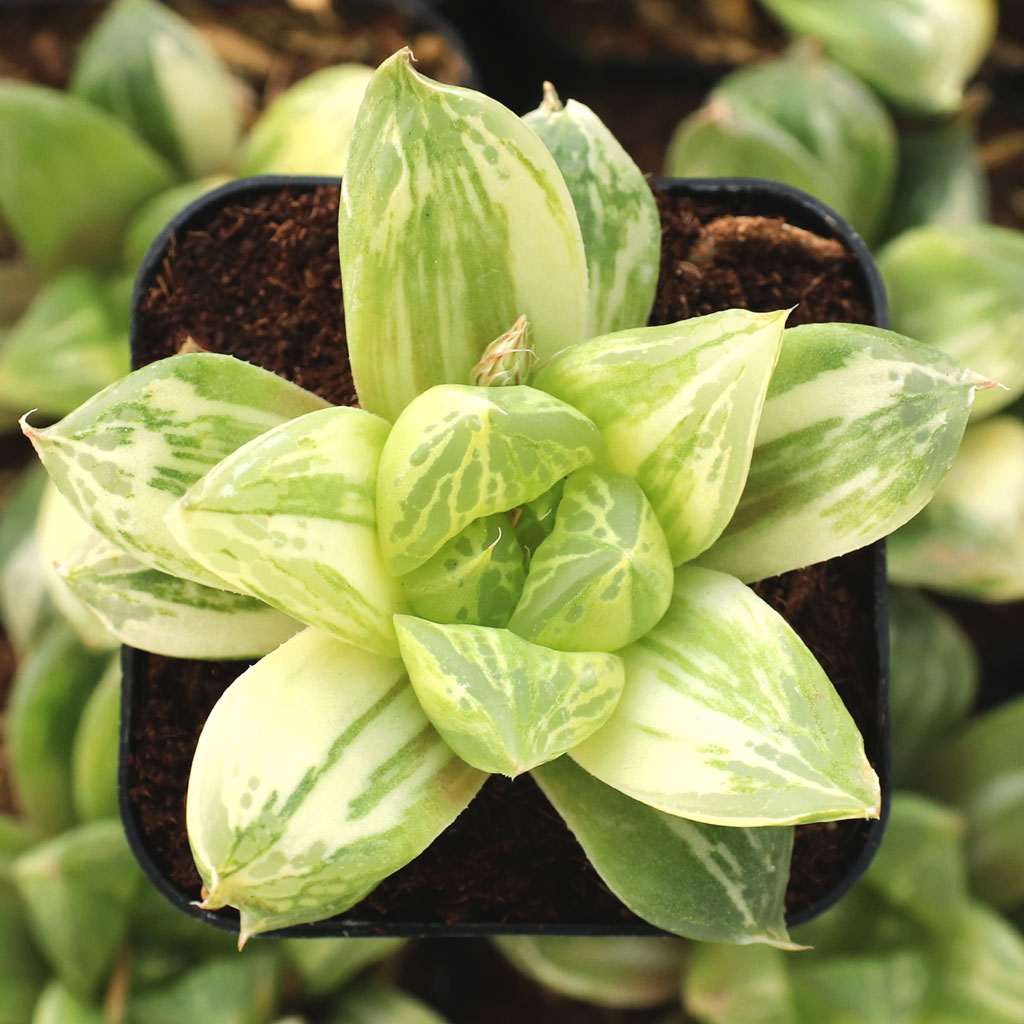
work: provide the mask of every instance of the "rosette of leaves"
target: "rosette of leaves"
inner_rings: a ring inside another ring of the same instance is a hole
[[[895,107],[912,113],[937,114],[954,112],[960,105],[965,84],[977,70],[995,37],[997,12],[995,0],[761,0],[765,7],[791,32],[819,40],[829,55],[868,84]]]
[[[177,618],[208,607],[227,612],[207,634],[213,646],[227,629],[263,657],[225,692],[200,737],[189,786],[187,824],[208,907],[237,906],[246,936],[343,912],[431,843],[472,799],[489,774],[531,771],[609,885],[640,916],[674,933],[713,940],[788,946],[782,903],[794,823],[878,815],[880,792],[855,726],[811,652],[743,582],[861,547],[904,522],[927,502],[954,457],[979,377],[909,338],[843,323],[783,331],[786,313],[732,310],[652,329],[627,285],[597,299],[587,285],[603,288],[652,263],[660,242],[655,217],[645,233],[605,224],[654,202],[639,172],[590,120],[565,107],[567,147],[481,94],[424,79],[403,50],[381,65],[368,86],[350,146],[339,223],[346,321],[360,408],[330,407],[280,378],[225,356],[195,353],[157,362],[116,383],[48,430],[25,427],[58,487],[101,536],[105,560],[85,554],[79,595],[89,601],[115,578],[134,606],[106,619],[120,638],[159,651],[178,641]],[[272,651],[268,629],[241,625],[230,601],[303,629]],[[534,352],[546,361],[528,382]]]
[[[843,215],[870,243],[878,236],[894,184],[897,164],[896,131],[884,106],[864,84],[827,58],[812,44],[795,45],[782,57],[728,74],[711,90],[702,107],[679,124],[670,141],[666,159],[666,173],[675,176],[759,176],[781,181],[814,195]]]

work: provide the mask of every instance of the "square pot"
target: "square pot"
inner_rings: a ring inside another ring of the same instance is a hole
[[[132,311],[132,368],[175,353],[183,344],[237,355],[287,376],[339,404],[355,402],[344,343],[336,228],[339,182],[331,179],[255,178],[225,185],[183,211],[154,244],[138,277]],[[358,906],[330,920],[283,930],[293,936],[470,936],[505,933],[654,935],[661,933],[627,910],[599,879],[574,838],[527,775],[513,782],[495,775],[453,825],[422,855],[386,880]],[[735,305],[738,289],[753,308],[786,308],[802,297],[798,318],[886,324],[885,292],[864,243],[838,216],[805,194],[769,181],[737,180],[659,181],[656,190],[663,221],[663,267],[652,322],[667,322]],[[756,591],[785,616],[822,663],[864,736],[867,753],[883,784],[882,818],[798,826],[787,906],[789,925],[805,922],[837,901],[864,871],[881,839],[889,798],[886,591],[882,542],[849,555],[754,584]],[[158,889],[189,915],[225,929],[238,929],[234,910],[206,911],[195,906],[201,883],[191,863],[184,827],[184,804],[189,768],[201,726],[219,694],[247,667],[247,663],[184,661],[125,648],[119,779],[122,818],[134,853]],[[757,222],[766,237],[751,240],[749,265],[735,262],[735,247],[700,277],[700,286],[683,296],[677,286],[696,270],[684,257],[704,222],[727,214],[770,218]],[[841,242],[842,254],[819,268],[801,264],[799,254],[785,253],[786,271],[779,273],[780,251],[770,246],[780,222]]]

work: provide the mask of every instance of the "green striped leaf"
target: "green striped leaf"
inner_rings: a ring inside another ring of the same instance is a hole
[[[997,380],[1003,387],[980,394],[971,418],[978,419],[1008,405],[1024,392],[1024,372],[1017,340],[1024,331],[1024,231],[988,224],[938,224],[907,231],[882,249],[878,261],[886,286],[893,328],[938,349],[954,359]]]
[[[201,734],[190,776],[187,803],[187,826],[194,857],[208,892],[204,907],[236,906],[241,914],[241,941],[258,932],[321,919],[348,909],[387,876],[419,854],[453,821],[481,786],[486,776],[458,760],[438,736],[420,709],[400,661],[382,658],[308,628],[241,675],[218,701]]]
[[[243,115],[241,87],[198,28],[156,0],[114,0],[81,44],[69,88],[76,95],[118,118],[189,177],[198,177],[220,168],[229,158],[241,134]]]
[[[890,652],[890,712],[893,772],[897,785],[906,785],[908,780],[920,780],[925,773],[924,760],[964,719],[975,698],[979,673],[978,660],[969,638],[952,616],[919,593],[905,588],[894,587],[889,590]]]
[[[326,406],[323,400],[267,371],[228,356],[195,352],[152,363],[105,389],[53,426],[39,431],[22,419],[22,426],[58,488],[84,518],[105,537],[152,568],[226,590],[226,583],[196,563],[169,534],[162,518],[176,500],[220,460],[251,439],[286,420]]]
[[[340,176],[344,173],[350,141],[362,99],[373,72],[364,64],[341,64],[314,71],[277,96],[262,113],[248,134],[238,176],[276,174]]]
[[[534,553],[521,599],[509,623],[509,629],[534,643],[564,651],[614,651],[642,637],[659,621],[670,603],[674,579],[668,544],[652,508],[639,486],[628,476],[586,468],[567,477],[554,529]]]
[[[170,167],[117,120],[82,99],[51,89],[7,79],[0,81],[0,136],[5,140],[0,152],[0,211],[17,243],[39,270],[48,273],[73,265],[100,265],[114,262],[119,254],[122,233],[132,213],[142,202],[174,183]],[[53,146],[58,145],[63,159],[52,160]]]
[[[634,1008],[659,1006],[679,994],[680,970],[688,946],[679,939],[618,936],[614,937],[577,937],[546,935],[505,935],[491,939],[499,951],[518,969],[539,984],[568,997],[604,1006]]]
[[[706,549],[724,529],[742,492],[766,388],[779,351],[786,312],[754,313],[744,310],[730,310],[661,327],[643,328],[596,339],[562,353],[536,375],[536,385],[581,410],[601,428],[608,442],[610,460],[615,469],[634,477],[647,495],[666,534],[675,564],[687,561]]]
[[[358,408],[332,407],[286,422],[233,452],[186,492],[164,519],[171,533],[193,559],[230,586],[255,597],[301,621],[358,646],[392,657],[398,654],[391,618],[405,607],[398,581],[384,567],[376,538],[375,493],[378,463],[389,430],[387,422]]]
[[[349,351],[361,406],[392,420],[418,394],[435,384],[466,381],[485,347],[523,313],[529,318],[532,344],[542,359],[581,339],[586,317],[587,275],[583,243],[572,200],[556,164],[536,135],[514,113],[479,92],[431,82],[411,68],[411,52],[404,48],[381,65],[368,86],[352,139],[342,187],[339,222],[340,256]]]
[[[523,551],[509,517],[502,512],[473,521],[457,535],[445,543],[435,555],[401,579],[402,587],[412,612],[419,617],[439,622],[499,627],[506,626],[519,599],[526,576]]]
[[[522,117],[548,148],[562,173],[571,196],[583,236],[589,284],[585,339],[646,324],[653,304],[660,266],[661,224],[653,194],[641,171],[601,120],[585,105],[571,99],[563,106],[550,83],[545,83],[545,95],[540,107]]]
[[[932,497],[956,455],[976,389],[992,384],[933,349],[894,333],[860,325],[838,323],[801,326],[787,330],[759,424],[747,482],[735,514],[720,539],[698,559],[701,564],[751,581],[847,553],[882,537],[915,516]]]
[[[624,904],[646,921],[671,933],[704,941],[746,944],[762,942],[791,949],[784,922],[784,899],[793,840],[792,828],[724,828],[703,824],[664,813],[632,799],[594,779],[566,756],[535,770],[532,775],[572,831],[599,875]]]
[[[920,114],[952,113],[961,103],[963,86],[981,63],[995,34],[996,6],[991,0],[829,0],[764,0],[764,5],[790,32],[816,38],[832,58],[846,67],[896,107]]]
[[[626,668],[626,683],[621,702],[606,725],[570,753],[573,759],[597,778],[636,799],[673,814],[717,825],[774,825],[879,815],[879,782],[866,759],[861,736],[821,667],[781,616],[737,580],[722,573],[688,566],[678,569],[672,603],[662,621],[646,637],[620,653]]]
[[[59,576],[120,643],[169,657],[213,659],[249,658],[266,654],[300,630],[302,624],[271,608],[256,598],[205,586],[151,569],[98,535],[59,567]]]
[[[594,652],[574,653],[555,651],[528,642],[506,630],[478,626],[442,625],[409,616],[396,616],[395,622],[402,656],[420,704],[444,740],[462,759],[482,770],[514,777],[569,750],[605,722],[619,700],[623,686],[622,663],[615,655]]]
[[[583,414],[561,401],[526,385],[495,388],[450,385],[434,387],[411,403],[395,423],[381,456],[376,499],[378,528],[385,564],[398,576],[421,565],[476,518],[507,510],[540,496],[567,474],[593,461],[604,448],[599,430]]]
[[[127,372],[129,363],[127,310],[115,317],[111,297],[118,284],[92,271],[78,270],[62,273],[43,286],[21,318],[4,337],[0,352],[0,402],[8,408],[32,406],[52,416],[64,415]]]
[[[93,995],[112,966],[143,878],[125,839],[120,821],[115,819],[82,824],[25,852],[14,864],[14,881],[25,906],[32,934],[59,979],[78,995]]]

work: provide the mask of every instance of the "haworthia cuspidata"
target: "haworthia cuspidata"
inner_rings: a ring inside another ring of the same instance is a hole
[[[560,400],[526,385],[495,388],[452,385],[436,386],[414,400],[396,421],[381,455],[377,492],[378,533],[385,562],[394,574],[407,573],[425,562],[474,519],[510,509],[538,497],[569,473],[595,460],[604,447],[600,432],[585,415]]]
[[[879,782],[865,756],[861,734],[815,658],[779,614],[732,576],[688,565],[678,569],[672,603],[664,618],[646,637],[621,652],[627,677],[622,699],[607,723],[570,754],[585,770],[632,797],[666,812],[714,824],[746,826],[776,825],[842,818],[877,817],[880,812]]]
[[[391,617],[406,608],[398,582],[384,567],[376,537],[375,495],[378,461],[390,428],[384,420],[359,408],[332,407],[283,423],[229,455],[183,495],[165,519],[172,535],[195,560],[231,586],[253,596],[299,620],[356,645],[393,658],[397,653]]]
[[[850,552],[884,536],[916,515],[932,497],[956,456],[976,389],[993,383],[960,366],[936,350],[889,331],[854,324],[834,323],[796,327],[785,332],[779,363],[773,375],[759,425],[746,486],[734,516],[718,541],[699,558],[699,563],[751,581]]]
[[[458,759],[435,732],[420,707],[400,661],[384,658],[307,628],[246,672],[220,698],[201,733],[189,782],[186,819],[191,847],[207,891],[204,907],[237,906],[241,915],[241,941],[258,932],[321,919],[349,908],[387,876],[419,854],[457,817],[487,777]]]
[[[706,549],[725,528],[740,496],[748,468],[760,411],[778,353],[787,312],[755,313],[744,310],[730,310],[670,325],[622,332],[588,341],[559,355],[535,375],[536,386],[579,408],[603,430],[614,468],[635,478],[649,499],[667,536],[675,565],[687,561]]]
[[[660,266],[661,224],[653,194],[643,174],[609,130],[588,106],[571,99],[563,106],[550,83],[545,83],[545,96],[540,106],[522,117],[549,149],[565,179],[581,228],[586,255],[589,286],[585,339],[646,324],[654,299]]]
[[[556,164],[537,136],[508,109],[478,92],[432,82],[411,68],[412,53],[404,48],[381,65],[368,86],[353,135],[342,186],[339,222],[340,256],[349,351],[361,407],[393,420],[415,396],[435,384],[465,381],[486,346],[523,313],[530,319],[533,346],[542,358],[580,340],[585,329],[587,274],[583,243],[572,200]]]
[[[264,431],[294,417],[327,406],[325,401],[269,372],[227,355],[192,353],[161,360],[136,371],[100,392],[52,427],[37,430],[22,420],[22,426],[55,484],[83,517],[105,537],[152,568],[224,590],[229,586],[193,560],[169,534],[162,517],[183,493],[224,457]]]
[[[619,700],[623,683],[622,662],[614,655],[599,652],[567,653],[532,644],[507,630],[475,626],[443,625],[409,616],[396,616],[400,650],[417,696],[432,723],[451,748],[467,762],[483,770],[514,777],[569,750],[605,722]]]

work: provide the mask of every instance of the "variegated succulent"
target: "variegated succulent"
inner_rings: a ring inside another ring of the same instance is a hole
[[[484,95],[424,79],[403,50],[382,65],[369,83],[353,136],[341,193],[340,248],[349,344],[361,408],[331,407],[271,374],[225,356],[192,352],[139,369],[45,431],[25,427],[56,484],[98,534],[63,570],[68,584],[124,642],[171,654],[267,655],[237,680],[215,708],[198,743],[189,789],[187,824],[208,907],[237,906],[243,936],[341,913],[430,844],[472,799],[490,772],[534,775],[612,889],[639,915],[671,932],[710,940],[787,945],[782,903],[795,823],[878,815],[880,791],[855,725],[816,660],[786,623],[742,583],[861,547],[910,519],[932,496],[957,449],[975,389],[988,382],[927,347],[885,331],[842,324],[783,330],[787,313],[730,310],[663,327],[646,327],[661,236],[651,194],[639,171],[588,109],[552,96],[524,121]]]

